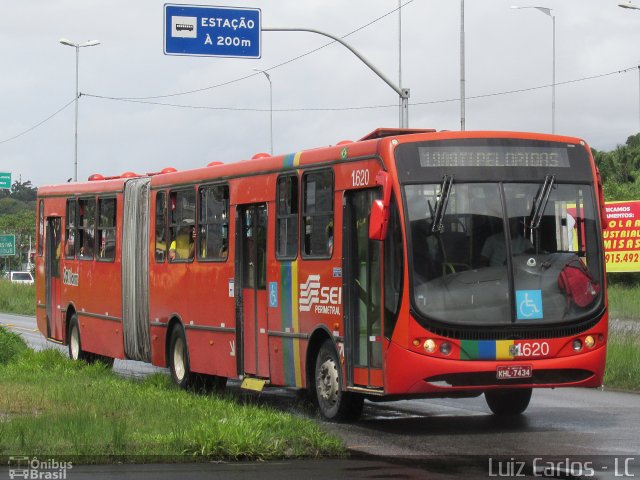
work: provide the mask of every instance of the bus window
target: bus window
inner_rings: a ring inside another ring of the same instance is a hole
[[[171,262],[188,261],[193,260],[195,251],[195,242],[196,232],[195,228],[196,196],[195,189],[170,191],[170,225],[169,232],[170,236],[169,251],[169,259]]]
[[[105,261],[113,261],[115,258],[116,236],[116,198],[100,198],[98,201],[98,214],[97,237],[97,245],[99,246],[98,259]]]
[[[302,250],[303,257],[320,258],[330,258],[333,250],[333,225],[333,172],[329,170],[306,173],[303,176],[303,226],[304,230]]]
[[[90,198],[88,199],[79,199],[78,202],[78,227],[77,225],[79,249],[78,256],[82,259],[93,259],[94,253],[96,203],[95,198]]]
[[[277,187],[277,193],[276,238],[276,257],[281,260],[291,260],[295,259],[297,254],[298,234],[298,180],[297,175],[288,175],[279,177]]]
[[[69,259],[73,259],[75,256],[76,230],[76,199],[67,199],[66,212],[65,235],[65,258]]]
[[[160,190],[156,195],[155,226],[155,258],[156,262],[164,262],[166,257],[167,228],[166,227],[166,192]]]
[[[201,187],[199,193],[199,223],[200,233],[198,247],[198,258],[204,260],[226,260],[228,255],[229,207],[229,187],[226,185],[209,186]]]

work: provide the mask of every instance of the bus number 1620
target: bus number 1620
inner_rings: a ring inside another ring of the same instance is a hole
[[[545,356],[549,355],[550,351],[549,343],[545,342],[524,342],[526,343],[517,344],[510,346],[510,352],[511,356],[516,357],[536,357]]]
[[[351,172],[352,180],[352,186],[355,187],[367,186],[369,184],[370,174],[369,170],[365,169],[361,170],[355,170]]]

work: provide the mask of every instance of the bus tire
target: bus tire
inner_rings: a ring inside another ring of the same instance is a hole
[[[79,326],[76,313],[73,313],[70,319],[68,334],[69,341],[68,342],[68,348],[69,358],[74,361],[84,360],[85,361],[89,361],[92,355],[82,350]]]
[[[526,388],[524,389],[490,390],[485,391],[485,399],[492,412],[496,415],[518,415],[523,413],[529,405],[532,394],[532,388]]]
[[[321,347],[316,358],[314,379],[315,395],[315,401],[322,416],[331,421],[344,421],[357,420],[362,413],[364,397],[360,395],[344,391],[341,365],[333,342],[327,338]]]
[[[170,339],[169,358],[169,367],[174,384],[183,389],[188,389],[193,385],[196,377],[190,370],[188,348],[185,335],[184,330],[181,326],[176,326],[172,331]]]

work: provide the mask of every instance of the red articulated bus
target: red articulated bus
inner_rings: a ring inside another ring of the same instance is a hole
[[[260,155],[250,160],[183,171],[168,168],[159,173],[106,178],[95,174],[87,182],[41,187],[38,192],[37,319],[40,331],[48,338],[68,345],[71,358],[112,362],[114,358],[138,360],[169,368],[174,382],[185,388],[196,384],[222,388],[228,379],[241,379],[245,388],[261,389],[267,384],[309,390],[326,419],[353,419],[360,414],[364,400],[484,396],[494,414],[522,413],[528,406],[533,387],[600,387],[604,370],[607,333],[607,307],[601,230],[604,226],[602,189],[590,150],[584,141],[568,137],[514,132],[450,132],[380,129],[358,141],[281,156]]]

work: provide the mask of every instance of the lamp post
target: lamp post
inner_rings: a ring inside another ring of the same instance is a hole
[[[461,131],[465,131],[465,122],[466,124],[465,113],[465,47],[464,12],[464,0],[461,0],[461,4],[460,8],[461,10],[460,33],[460,101]]]
[[[623,8],[635,10],[640,10],[640,6],[635,5],[630,1],[632,0],[627,0],[629,1],[619,3],[618,6]],[[639,105],[638,103],[639,111],[639,127],[640,125],[640,65],[638,65],[639,85],[638,95],[638,99]]]
[[[253,68],[253,70],[264,74],[269,83],[270,105],[270,154],[273,155],[273,107],[272,86],[272,82],[269,75],[266,71]]]
[[[74,47],[76,50],[76,86],[75,109],[75,142],[74,173],[74,181],[77,181],[78,165],[78,111],[79,89],[79,48],[88,47],[99,45],[100,41],[96,40],[92,40],[81,43],[74,42],[65,38],[58,40],[62,45]]]
[[[555,17],[552,13],[552,9],[546,7],[534,6],[512,6],[511,9],[535,9],[550,17],[552,20],[553,29],[552,58],[552,133],[555,133],[555,88],[556,80],[555,82],[556,66],[556,53],[555,55],[556,47],[556,40]]]

